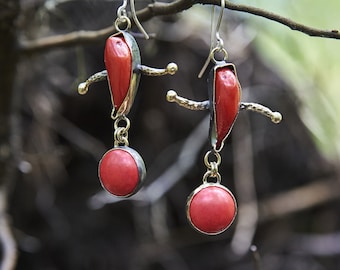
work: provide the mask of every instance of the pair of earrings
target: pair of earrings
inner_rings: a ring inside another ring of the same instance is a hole
[[[249,110],[258,112],[268,117],[275,123],[279,123],[282,118],[280,113],[272,111],[266,107],[256,103],[249,103],[241,102],[241,88],[234,64],[226,62],[228,56],[219,34],[219,30],[226,1],[222,0],[220,13],[214,34],[212,30],[210,54],[200,74],[200,78],[211,61],[214,65],[209,75],[208,86],[209,100],[200,102],[194,101],[178,96],[174,89],[167,92],[167,100],[191,110],[210,110],[210,139],[211,149],[204,155],[204,160],[207,170],[202,179],[203,183],[190,194],[187,200],[187,218],[191,225],[198,231],[205,234],[212,235],[221,233],[229,227],[235,219],[237,211],[237,204],[235,198],[230,190],[221,184],[221,176],[218,171],[221,160],[220,152],[223,147],[225,140],[229,135],[240,110]],[[142,185],[146,172],[144,161],[137,151],[129,147],[128,136],[130,122],[127,116],[134,101],[141,74],[152,76],[173,75],[177,70],[177,64],[169,63],[165,69],[157,69],[141,65],[140,53],[137,43],[131,34],[127,32],[131,26],[131,21],[126,15],[127,0],[123,0],[123,4],[118,10],[115,25],[118,32],[107,39],[104,54],[106,70],[93,75],[78,87],[78,92],[85,95],[90,84],[107,78],[109,85],[113,110],[111,116],[114,121],[114,147],[105,153],[100,162],[98,172],[102,187],[115,196],[128,197],[136,193]],[[130,1],[132,16],[136,24],[147,39],[148,36],[138,21],[135,13],[133,0]],[[221,60],[216,59],[221,55]]]

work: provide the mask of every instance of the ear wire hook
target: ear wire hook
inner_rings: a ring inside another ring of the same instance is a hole
[[[134,0],[130,0],[130,4],[132,16],[135,23],[137,27],[143,35],[144,35],[145,39],[149,39],[149,36],[139,21],[137,17],[135,7]]]
[[[128,2],[128,0],[123,0],[123,2],[121,6],[117,9],[117,18],[115,22],[115,26],[118,31],[123,31],[128,30],[131,26],[131,22],[128,16],[127,15],[126,9]],[[136,13],[134,2],[134,0],[130,0],[130,5],[132,17],[137,27],[143,35],[144,35],[145,39],[149,39],[149,36],[144,29],[138,19]],[[126,23],[126,27],[123,29],[120,28],[120,24],[122,23]]]
[[[203,75],[209,64],[212,59],[215,60],[214,57],[215,52],[223,51],[224,55],[224,59],[225,61],[227,57],[227,53],[224,48],[224,44],[223,40],[220,36],[219,31],[222,20],[225,7],[225,0],[221,0],[220,14],[219,15],[214,32],[213,29],[213,25],[215,14],[215,6],[212,7],[211,31],[210,47],[210,51],[208,56],[199,74],[198,73],[198,78],[202,78]]]
[[[123,2],[121,6],[119,8],[118,6],[117,13],[117,17],[119,18],[128,16],[127,15],[126,10],[127,4],[127,0],[123,0]]]
[[[221,4],[219,17],[216,25],[215,32],[216,39],[217,43],[217,46],[223,48],[223,41],[219,34],[219,31],[220,27],[223,17],[225,6],[225,0],[221,0]]]
[[[117,18],[114,23],[115,27],[118,31],[124,31],[128,30],[131,26],[131,22],[128,16],[127,15],[126,9],[127,5],[127,0],[123,0],[123,2],[121,6],[117,8]],[[125,28],[121,28],[121,25],[125,23]]]

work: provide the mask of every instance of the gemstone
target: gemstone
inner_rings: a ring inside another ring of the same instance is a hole
[[[126,197],[133,195],[139,188],[145,174],[145,166],[143,161],[139,154],[134,150],[128,147],[118,147],[112,149],[105,153],[101,160],[99,164],[99,177],[103,188],[112,194],[117,196]]]
[[[113,106],[117,109],[121,106],[126,96],[127,96],[130,85],[132,68],[132,58],[129,46],[126,42],[123,35],[119,35],[117,36],[111,36],[107,39],[105,48],[104,53],[104,60],[106,68],[108,74],[108,78],[111,94]]]
[[[216,131],[217,135],[216,148],[219,151],[222,146],[224,139],[228,136],[235,121],[239,111],[239,107],[241,92],[240,86],[237,78],[231,66],[224,66],[216,70],[215,87],[215,111]]]
[[[237,209],[235,198],[227,188],[219,184],[213,183],[206,183],[196,189],[189,197],[187,204],[187,217],[192,226],[201,233],[213,235],[221,233],[227,229],[232,223],[236,215]]]

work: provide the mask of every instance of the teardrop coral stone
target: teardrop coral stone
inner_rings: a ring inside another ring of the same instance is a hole
[[[128,92],[130,84],[132,65],[132,58],[131,54],[130,49],[123,36],[111,36],[107,39],[104,54],[104,60],[107,72],[108,72],[108,78],[111,94],[113,106],[117,109],[121,106]]]
[[[215,104],[216,122],[217,136],[216,149],[219,150],[221,146],[223,141],[229,134],[236,118],[239,110],[240,97],[241,93],[240,86],[237,78],[234,72],[227,66],[220,68],[216,71],[215,88]]]

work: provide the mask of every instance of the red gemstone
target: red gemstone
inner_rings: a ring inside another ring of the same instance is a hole
[[[217,136],[216,149],[218,150],[221,148],[223,141],[229,134],[238,114],[241,92],[240,86],[237,78],[233,70],[230,66],[224,66],[216,70],[215,87],[215,107]]]
[[[195,228],[199,231],[206,234],[218,234],[226,230],[232,223],[236,215],[237,208],[235,198],[228,189],[219,184],[204,184],[196,189],[189,198],[187,206],[187,215],[189,220],[193,226]]]
[[[139,163],[142,162],[144,166],[144,164],[140,157],[136,157],[136,155],[131,152],[132,148],[128,150],[123,148],[113,148],[104,154],[99,164],[99,177],[103,187],[109,192],[114,195],[119,196],[124,196],[124,197],[132,195],[138,187],[143,176],[140,172]]]
[[[128,93],[130,85],[131,76],[132,68],[132,58],[131,54],[130,49],[123,36],[122,35],[118,36],[112,36],[107,39],[104,54],[104,60],[107,72],[108,72],[108,78],[111,94],[113,104],[116,110],[120,107]]]

